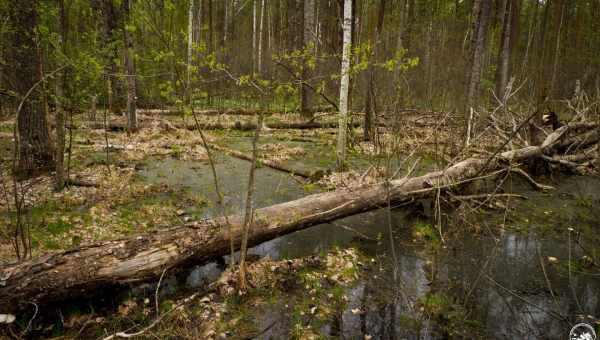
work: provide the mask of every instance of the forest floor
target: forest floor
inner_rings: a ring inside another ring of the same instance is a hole
[[[180,124],[194,126],[192,117],[172,116],[157,117],[141,115],[142,130],[130,136],[122,131],[106,132],[97,128],[99,123],[84,122],[81,117],[75,117],[70,141],[72,153],[65,160],[71,178],[95,184],[91,187],[70,186],[61,192],[54,191],[52,173],[22,183],[21,193],[25,198],[26,222],[31,228],[34,254],[63,250],[72,247],[176,225],[202,214],[202,207],[209,203],[204,194],[184,189],[179,185],[152,182],[140,175],[151,165],[164,160],[174,160],[207,163],[207,154],[198,131],[174,127]],[[393,174],[399,164],[405,167],[419,160],[415,174],[424,173],[436,167],[443,167],[458,150],[459,141],[453,139],[454,132],[447,125],[437,130],[432,128],[433,118],[430,123],[408,124],[390,133],[382,133],[378,143],[361,142],[361,130],[355,129],[352,134],[347,173],[331,173],[335,166],[335,129],[280,130],[263,129],[259,142],[259,158],[281,163],[293,169],[323,170],[327,175],[316,182],[304,181],[303,186],[307,191],[335,189],[340,186],[351,186],[375,182],[384,176],[386,167],[390,167]],[[3,224],[8,225],[12,216],[12,179],[7,175],[13,151],[12,121],[2,121],[0,125],[0,148],[5,166],[2,173],[3,196],[0,202],[0,210],[4,211]],[[205,132],[208,143],[251,154],[251,140],[255,131],[216,130]],[[230,123],[252,121],[254,117],[222,115],[218,116],[197,116],[202,123]],[[265,122],[275,121],[294,122],[302,120],[296,115],[270,115]],[[0,262],[11,258],[11,246],[3,241],[0,245]],[[382,155],[375,147],[395,150],[393,155]],[[124,123],[123,117],[113,117],[108,124]],[[494,141],[487,139],[491,147]],[[401,135],[400,139],[391,136]]]
[[[517,266],[517,270],[538,270],[540,261],[545,262],[555,290],[568,291],[563,278],[571,275],[571,266],[584,275],[576,288],[600,292],[600,287],[585,278],[598,273],[598,235],[594,226],[600,218],[593,208],[600,200],[594,192],[600,182],[581,178],[552,194],[528,191],[520,181],[514,181],[514,192],[530,197],[528,201],[499,199],[462,205],[450,202],[453,212],[444,215],[444,234],[438,233],[430,207],[408,209],[405,216],[395,212],[393,223],[412,226],[389,239],[385,214],[381,212],[336,224],[335,237],[316,230],[305,240],[301,236],[265,246],[261,259],[250,264],[250,291],[241,297],[235,288],[235,274],[219,270],[214,282],[191,290],[165,281],[120,293],[119,300],[101,301],[98,312],[90,301],[60,308],[60,320],[40,322],[34,332],[38,336],[100,338],[119,332],[143,331],[143,337],[166,338],[276,338],[287,335],[303,340],[326,336],[377,338],[392,332],[406,336],[434,328],[437,336],[484,338],[489,331],[477,308],[469,305],[469,286],[459,299],[455,291],[461,280],[453,277],[453,270],[475,282],[482,278],[476,273],[464,273],[464,263],[445,263],[455,257],[466,263],[476,257],[489,262],[489,257],[510,258],[513,246],[534,260]],[[25,220],[31,231],[34,256],[178,225],[190,220],[218,216],[207,151],[198,132],[194,130],[192,116],[140,116],[142,129],[131,136],[122,131],[108,131],[78,117],[74,117],[69,165],[71,178],[96,184],[90,187],[72,186],[55,193],[51,174],[22,183],[26,201]],[[263,129],[259,143],[260,157],[296,169],[323,170],[324,176],[313,181],[262,167],[257,178],[257,207],[297,198],[313,192],[377,182],[392,173],[398,176],[424,174],[470,155],[490,155],[503,140],[493,133],[483,134],[467,149],[461,148],[460,129],[447,114],[435,113],[411,116],[381,129],[376,143],[362,141],[362,129],[352,130],[347,172],[334,173],[336,129],[311,129],[295,130]],[[231,213],[240,213],[247,182],[249,163],[212,149],[219,177]],[[5,166],[2,179],[4,193],[0,201],[2,232],[0,247],[0,263],[14,261],[7,231],[13,217],[11,198],[12,183]],[[209,144],[250,154],[254,131],[216,130],[204,132]],[[0,150],[7,166],[12,155],[12,121],[0,122]],[[245,124],[252,116],[197,116],[201,123]],[[571,225],[576,227],[581,248],[568,256],[563,243]],[[401,248],[408,246],[414,254],[400,256],[408,265],[401,269],[390,264],[395,242]],[[518,289],[548,292],[547,282],[538,276],[534,284],[525,281]],[[416,279],[415,294],[390,288],[390,281],[409,282]],[[269,115],[265,122],[297,122],[302,120],[294,115]],[[466,242],[464,232],[487,237]],[[534,239],[533,248],[528,245],[531,231],[543,236]],[[113,117],[108,124],[123,125],[123,117]],[[514,270],[515,264],[507,261],[499,270]],[[401,314],[402,325],[394,325],[395,313]],[[316,251],[314,243],[325,242],[330,242]],[[484,189],[496,183],[482,183],[476,190]],[[499,247],[500,256],[487,253]],[[588,313],[592,315],[600,308],[594,305]],[[495,276],[489,279],[510,285]],[[474,266],[488,266],[486,261]],[[326,116],[321,121],[334,121]]]

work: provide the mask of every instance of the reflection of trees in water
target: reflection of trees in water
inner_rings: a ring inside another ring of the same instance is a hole
[[[556,309],[568,310],[568,300],[561,298],[555,301],[551,296],[539,295],[518,297],[510,295],[500,289],[491,288],[485,291],[478,301],[484,309],[487,333],[494,338],[503,339],[519,339],[564,338],[568,331],[568,327],[565,334],[566,326],[556,313]]]
[[[420,311],[414,308],[416,301],[430,293],[438,292],[453,295],[458,303],[464,302],[465,296],[471,293],[466,305],[474,317],[481,320],[490,338],[515,339],[563,338],[569,332],[572,316],[578,313],[598,315],[600,283],[592,278],[579,276],[571,280],[582,309],[579,309],[567,280],[556,275],[556,268],[545,268],[554,273],[548,275],[555,298],[551,295],[541,270],[538,247],[545,248],[560,257],[568,251],[565,245],[524,235],[506,235],[497,245],[489,239],[466,245],[468,251],[457,253],[454,259],[440,258],[434,253],[426,255],[429,261],[417,257],[402,255],[398,257],[397,266],[399,282],[393,283],[392,269],[388,267],[380,274],[385,277],[365,281],[347,294],[350,300],[338,323],[344,338],[358,338],[368,334],[377,339],[434,339],[439,337],[437,331],[444,332],[436,324]],[[420,331],[404,327],[407,317],[420,321]],[[359,307],[365,314],[355,315],[350,311]]]
[[[419,319],[423,316],[415,308],[415,302],[429,292],[430,288],[426,272],[426,261],[417,257],[405,256],[400,256],[398,260],[398,282],[394,282],[387,277],[379,277],[363,281],[353,288],[349,288],[346,292],[348,300],[344,310],[334,319],[329,327],[329,335],[350,339],[363,338],[368,334],[374,339],[432,339],[428,320],[421,320],[421,330],[410,329],[403,320],[408,318]],[[379,275],[387,275],[384,271]]]

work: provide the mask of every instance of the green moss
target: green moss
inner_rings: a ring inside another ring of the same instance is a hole
[[[458,302],[444,292],[430,292],[420,299],[420,303],[425,313],[431,318],[435,320],[439,328],[437,331],[442,337],[453,339],[461,339],[465,338],[474,339],[478,339],[483,338],[483,324]]]
[[[431,225],[426,223],[419,222],[413,226],[413,235],[418,238],[428,241],[438,242],[439,240],[439,234],[437,230]]]
[[[52,235],[59,235],[71,229],[73,226],[72,224],[65,221],[61,218],[59,218],[56,222],[52,222],[47,224],[46,227],[47,232],[51,234]]]

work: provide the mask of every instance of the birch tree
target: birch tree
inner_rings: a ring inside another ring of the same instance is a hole
[[[252,63],[253,61],[252,69],[253,74],[256,70],[257,58],[256,54],[257,48],[257,16],[256,18],[257,13],[256,4],[256,0],[253,0],[253,23],[252,44]]]
[[[258,58],[258,63],[257,67],[259,75],[260,74],[262,74],[262,57],[263,29],[264,25],[265,7],[265,0],[261,0],[260,21],[258,35],[258,52],[257,50]]]
[[[344,0],[343,36],[343,50],[341,68],[341,76],[339,102],[339,124],[338,128],[337,155],[337,167],[340,172],[345,168],[346,151],[346,137],[347,127],[348,105],[348,98],[350,75],[349,76],[350,64],[351,42],[352,37],[351,33],[352,27],[352,0]]]
[[[315,16],[315,0],[304,0],[304,25],[303,40],[306,51],[314,57],[316,47]],[[300,111],[306,116],[311,116],[311,110],[314,104],[314,96],[307,83],[311,77],[311,67],[306,60],[301,71],[303,71],[302,78],[301,94],[300,103]]]

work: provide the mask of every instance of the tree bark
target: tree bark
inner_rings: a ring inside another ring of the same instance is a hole
[[[63,103],[65,95],[64,91],[66,78],[64,70],[58,74],[55,86],[56,86],[56,139],[56,153],[55,158],[56,162],[55,171],[55,186],[57,190],[62,190],[65,185],[64,160],[65,138],[65,115]],[[59,43],[60,53],[66,55],[67,38],[68,26],[67,17],[64,4],[64,0],[58,0],[59,14]]]
[[[315,57],[316,44],[315,19],[315,0],[304,0],[304,15],[303,26],[304,30],[303,35],[303,40],[305,52],[309,54],[307,59]],[[309,65],[305,59],[304,65],[302,67],[302,79],[303,83],[301,87],[300,110],[304,117],[312,117],[312,108],[314,104],[315,97],[313,92],[307,85],[312,77],[312,70],[313,66]]]
[[[0,313],[14,312],[33,303],[40,304],[89,294],[104,286],[143,281],[157,277],[165,269],[193,263],[198,264],[229,253],[231,238],[239,246],[243,230],[243,216],[237,215],[193,222],[177,227],[148,234],[90,245],[15,264],[10,264],[0,268]],[[569,130],[566,125],[550,134],[541,146],[531,146],[516,150],[503,152],[490,159],[470,158],[453,165],[444,170],[432,172],[418,177],[399,179],[379,184],[315,194],[296,200],[255,210],[253,231],[248,240],[248,246],[253,246],[283,235],[348,216],[383,207],[389,204],[427,197],[440,190],[452,187],[505,167],[509,163],[516,163],[544,155],[551,155],[554,144]]]
[[[500,99],[504,98],[506,87],[508,83],[511,51],[512,24],[513,0],[506,0],[506,7],[504,13],[503,25],[497,64],[496,85],[496,93],[498,98]]]
[[[486,48],[485,43],[487,33],[488,23],[491,5],[491,0],[481,0],[479,15],[477,21],[476,37],[473,52],[472,62],[467,95],[467,103],[465,113],[466,117],[465,121],[469,119],[469,113],[471,109],[475,109],[478,103],[484,53]]]
[[[189,0],[188,9],[188,29],[187,31],[188,35],[187,46],[187,59],[186,82],[186,92],[187,102],[191,103],[192,98],[191,81],[192,69],[193,35],[193,24],[194,20],[193,19],[194,15],[193,11],[194,7],[194,0]]]
[[[129,30],[129,25],[132,24],[130,12],[130,0],[123,0],[122,5],[124,20],[123,35],[124,33],[124,49],[126,69],[127,97],[127,108],[128,128],[128,132],[135,133],[138,128],[136,109],[137,96],[136,95],[136,83],[135,66],[133,44],[133,39]]]
[[[94,9],[103,20],[102,29],[102,36],[103,44],[108,47],[103,56],[104,61],[108,64],[110,71],[106,76],[107,88],[107,108],[109,112],[121,111],[117,109],[115,104],[114,95],[115,91],[117,91],[116,81],[117,67],[115,60],[118,54],[115,42],[115,32],[117,28],[117,14],[112,0],[93,0],[92,5]]]
[[[348,95],[350,75],[349,76],[350,64],[351,41],[352,37],[351,31],[352,27],[352,0],[344,0],[343,43],[343,53],[341,67],[340,95],[338,132],[337,149],[336,155],[337,157],[337,167],[340,171],[344,169],[345,165],[347,140],[346,136],[348,115]]]
[[[213,21],[214,17],[213,12],[213,4],[212,0],[207,0],[207,5],[208,9],[207,13],[208,17],[208,33],[207,31],[208,39],[208,52],[211,53],[215,51],[216,51],[215,41],[214,34],[214,28]]]
[[[261,4],[260,17],[258,35],[258,49],[257,53],[258,57],[257,68],[259,76],[260,75],[262,75],[263,57],[262,50],[263,52],[263,29],[264,25],[265,7],[265,0],[261,0]]]
[[[371,141],[374,136],[374,123],[376,119],[375,115],[377,107],[377,102],[375,92],[375,69],[374,65],[368,65],[367,84],[365,96],[365,109],[364,132],[364,141]],[[368,28],[369,32],[369,39],[373,49],[369,59],[369,63],[376,63],[377,61],[380,34],[383,28],[386,0],[380,0],[377,10],[371,8],[371,14],[369,18]],[[374,18],[376,13],[377,19]]]
[[[558,68],[560,61],[560,48],[562,29],[564,18],[564,14],[566,5],[563,0],[559,0],[555,2],[556,9],[555,12],[555,26],[556,28],[555,45],[551,78],[549,86],[550,86],[549,95],[552,96],[558,97],[556,84],[558,77]]]
[[[252,47],[252,63],[253,61],[252,70],[253,74],[256,70],[257,60],[257,5],[257,0],[252,0],[253,4],[252,3],[253,9],[253,16]]]
[[[55,153],[50,134],[48,119],[44,105],[44,98],[42,82],[43,75],[41,50],[37,43],[38,38],[36,32],[38,21],[38,1],[34,0],[15,1],[8,9],[8,16],[9,24],[13,29],[7,34],[11,45],[13,79],[18,79],[14,84],[14,90],[23,104],[17,118],[18,146],[18,162],[15,171],[21,177],[28,177],[36,174],[54,169],[55,165]]]

